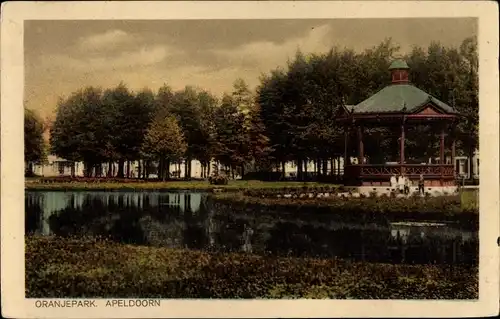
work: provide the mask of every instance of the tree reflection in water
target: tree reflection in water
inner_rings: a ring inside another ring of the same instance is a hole
[[[95,236],[106,237],[122,243],[230,252],[238,252],[303,257],[346,258],[371,262],[412,263],[477,263],[478,244],[477,232],[470,232],[446,226],[433,227],[429,226],[392,225],[382,220],[372,224],[356,223],[345,223],[322,216],[268,216],[235,212],[231,214],[215,211],[206,194],[196,193],[122,192],[26,192],[26,232],[64,236]]]

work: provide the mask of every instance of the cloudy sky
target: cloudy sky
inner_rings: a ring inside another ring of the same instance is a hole
[[[189,84],[220,94],[230,91],[234,80],[240,77],[253,87],[258,84],[259,75],[277,67],[285,65],[288,57],[292,57],[298,48],[305,52],[323,52],[334,46],[363,50],[374,46],[390,36],[405,52],[415,45],[426,46],[432,41],[438,41],[448,46],[458,46],[464,38],[477,35],[476,19],[420,19],[404,20],[400,19],[296,20],[207,20],[147,21],[26,21],[25,26],[25,102],[28,107],[39,111],[43,117],[52,116],[59,96],[67,96],[77,89],[90,85],[106,88],[116,86],[121,80],[135,91],[147,87],[156,90],[165,83],[177,90]]]

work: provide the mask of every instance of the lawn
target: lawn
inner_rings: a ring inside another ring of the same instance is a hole
[[[478,210],[479,208],[479,189],[475,188],[465,188],[460,191],[460,199],[462,208],[467,209],[474,209]]]
[[[75,298],[79,297],[150,298],[324,298],[347,299],[478,299],[478,268],[474,266],[404,265],[358,262],[336,259],[293,258],[234,253],[221,254],[190,250],[126,245],[107,241],[75,239],[48,238],[26,236],[26,298],[47,298],[54,297]]]
[[[171,181],[163,182],[153,181],[149,182],[143,181],[111,182],[102,181],[96,182],[60,182],[56,181],[48,183],[42,183],[37,179],[27,179],[25,185],[26,190],[165,190],[192,190],[209,191],[213,189],[241,190],[252,189],[272,189],[290,187],[297,188],[305,186],[310,187],[332,187],[336,185],[314,182],[296,182],[292,181],[274,182],[269,182],[254,180],[230,180],[228,185],[212,185],[207,181]]]

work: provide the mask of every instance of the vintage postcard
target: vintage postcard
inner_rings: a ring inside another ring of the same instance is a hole
[[[414,1],[313,1],[125,2],[6,2],[1,9],[1,250],[2,316],[15,318],[358,317],[459,317],[497,315],[499,308],[499,149],[498,8],[496,2]]]

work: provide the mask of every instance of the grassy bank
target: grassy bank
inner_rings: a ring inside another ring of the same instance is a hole
[[[319,214],[337,215],[343,217],[358,220],[362,217],[368,219],[386,218],[397,220],[401,219],[422,220],[439,220],[462,221],[467,224],[478,224],[478,208],[473,205],[462,205],[461,195],[454,195],[435,197],[412,197],[395,199],[388,197],[342,198],[335,197],[321,198],[265,198],[250,196],[240,193],[224,193],[213,195],[216,205],[222,204],[240,211],[261,213],[266,212],[280,212],[304,214],[314,213]]]
[[[105,241],[45,238],[28,236],[26,240],[26,298],[55,297],[118,297],[201,298],[302,298],[407,299],[474,299],[478,297],[478,267],[452,266],[374,264],[339,260],[267,257],[242,254],[213,254],[197,251],[124,245]]]
[[[115,190],[138,191],[150,190],[173,191],[191,190],[194,191],[210,191],[214,189],[221,189],[235,191],[253,189],[272,189],[309,187],[313,188],[318,187],[333,187],[336,185],[313,182],[294,182],[290,181],[278,182],[266,182],[254,180],[230,180],[228,185],[212,185],[207,181],[172,181],[162,182],[154,181],[148,182],[144,181],[110,182],[103,181],[95,182],[60,182],[56,181],[48,183],[41,183],[39,179],[28,179],[25,184],[26,190],[59,190],[63,191],[96,190],[107,190],[111,191]]]

